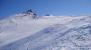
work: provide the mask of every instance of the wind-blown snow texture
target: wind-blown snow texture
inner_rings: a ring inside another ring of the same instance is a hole
[[[45,16],[38,18],[32,18],[33,16],[31,15],[20,14],[16,15],[14,17],[10,17],[2,20],[0,20],[0,50],[91,50],[91,16],[85,16],[79,17],[81,16],[76,17],[64,16],[66,17],[62,16],[57,16],[59,17],[53,16]]]

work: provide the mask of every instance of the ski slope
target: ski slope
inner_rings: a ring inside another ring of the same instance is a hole
[[[17,15],[13,16],[15,17],[11,17],[1,20],[0,21],[0,50],[91,50],[91,17],[89,16],[79,16],[75,17],[67,16],[45,16],[34,19],[33,20],[32,15],[28,15],[21,14]]]

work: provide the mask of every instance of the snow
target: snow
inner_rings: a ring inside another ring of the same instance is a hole
[[[44,16],[37,19],[30,18],[32,17],[31,15],[27,15],[25,16],[21,14],[18,15],[13,16],[15,17],[11,17],[1,20],[0,23],[0,50],[52,50],[50,49],[55,50],[73,50],[71,49],[76,50],[81,50],[80,48],[84,46],[85,50],[89,47],[90,49],[91,45],[91,19],[90,21],[91,17],[89,16],[74,17],[68,16]],[[82,39],[84,37],[85,41],[78,41],[81,40],[81,39],[77,40],[79,39],[75,39],[79,37],[77,36],[81,36]],[[84,34],[86,35],[83,35]],[[57,47],[58,46],[60,47]]]

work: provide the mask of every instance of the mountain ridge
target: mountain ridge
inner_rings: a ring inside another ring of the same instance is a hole
[[[0,38],[1,36],[0,41],[0,50],[48,50],[53,49],[51,50],[56,50],[60,48],[60,50],[70,50],[74,49],[74,50],[78,49],[76,50],[82,50],[79,48],[83,47],[86,50],[88,49],[86,48],[90,48],[88,50],[90,49],[91,45],[90,46],[91,42],[90,36],[91,34],[90,35],[91,31],[91,17],[89,16],[83,16],[79,17],[81,16],[76,17],[68,16],[45,16],[41,17],[37,16],[39,18],[30,18],[35,16],[32,15],[34,14],[28,13],[30,14],[18,14],[12,17],[12,16],[8,18],[6,18],[2,20],[0,20]],[[85,39],[85,43],[83,40],[81,39]],[[58,46],[60,47],[57,47]],[[79,47],[80,46],[82,47]]]

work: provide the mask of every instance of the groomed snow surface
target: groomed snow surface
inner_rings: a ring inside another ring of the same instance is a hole
[[[29,16],[30,15],[25,15],[19,14],[21,15],[16,15],[13,17],[6,18],[2,20],[0,20],[0,50],[91,50],[91,16],[79,16],[75,17],[67,16],[45,16],[33,19],[31,15]]]

